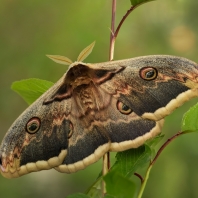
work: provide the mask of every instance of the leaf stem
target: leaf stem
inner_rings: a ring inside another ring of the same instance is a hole
[[[116,0],[112,0],[112,8],[111,25],[110,41],[109,56],[109,61],[113,60],[114,55],[115,39],[114,34],[115,28],[115,24],[116,8]],[[105,155],[104,153],[103,160],[103,170],[102,172],[103,176],[107,174],[109,169],[110,169],[110,154],[108,151]],[[103,180],[102,184],[102,188],[103,198],[106,192],[106,189],[104,180]]]
[[[117,26],[116,30],[114,34],[115,39],[116,38],[118,34],[121,27],[125,20],[128,16],[134,9],[138,7],[138,5],[134,6],[130,6],[132,7],[128,10],[127,11],[125,15],[124,15],[122,19],[118,25],[118,28]]]
[[[138,177],[140,179],[141,183],[142,184],[144,180],[142,176],[140,174],[136,173],[133,174]]]
[[[128,16],[133,10],[142,4],[143,4],[143,3],[135,5],[134,7],[133,4],[129,10],[128,9],[126,13],[121,20],[116,29],[115,31],[115,22],[116,6],[116,0],[113,0],[112,3],[112,15],[111,26],[110,43],[109,60],[112,61],[114,57],[114,54],[115,42],[121,27]]]
[[[103,176],[107,174],[110,168],[110,153],[108,152],[104,154],[103,159],[103,169],[102,174]],[[103,179],[102,186],[102,191],[103,197],[105,195],[106,191],[106,186],[104,181]]]
[[[169,144],[175,139],[180,136],[186,133],[184,132],[179,132],[175,134],[175,135],[168,139],[167,140],[160,148],[157,153],[153,160],[151,161],[150,165],[153,165],[156,161],[162,152],[167,146]]]
[[[137,198],[141,198],[143,194],[144,190],[148,180],[152,166],[151,164],[150,164],[146,172],[145,178],[142,183],[139,193]]]
[[[177,133],[166,141],[160,148],[156,154],[153,160],[151,161],[149,166],[146,172],[145,178],[142,183],[139,193],[137,198],[141,198],[143,193],[149,177],[150,173],[151,170],[154,164],[159,157],[163,150],[175,139],[180,136],[184,134],[188,133],[190,132],[186,131],[184,132],[179,132]]]

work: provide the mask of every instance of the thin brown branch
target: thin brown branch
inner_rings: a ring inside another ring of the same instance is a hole
[[[114,38],[115,24],[116,7],[116,0],[112,0],[112,9],[111,26],[110,42],[109,55],[109,59],[110,61],[113,60],[114,54],[114,46],[115,42]],[[103,157],[103,176],[107,174],[110,168],[110,154],[108,151]],[[103,198],[106,192],[106,188],[104,180],[102,183],[102,188]]]
[[[182,135],[186,133],[184,132],[179,132],[170,138],[161,146],[153,160],[151,161],[150,166],[151,166],[155,163],[159,156],[166,147],[166,146],[172,142],[173,140]]]
[[[138,4],[134,6],[132,5],[130,9],[128,10],[127,11],[125,15],[124,15],[122,19],[118,25],[118,27],[117,27],[115,32],[114,33],[114,38],[115,36],[114,41],[117,36],[121,27],[128,16],[132,11],[141,5],[145,3],[145,2],[142,3]]]
[[[141,183],[141,185],[144,181],[143,177],[139,174],[138,173],[134,173],[134,175],[138,177],[140,179]]]
[[[138,198],[141,198],[143,193],[149,177],[150,173],[151,170],[154,164],[162,152],[167,146],[168,145],[175,139],[180,136],[189,132],[179,132],[170,138],[161,146],[153,160],[151,161],[149,166],[146,172],[146,176],[145,177],[142,181],[143,181],[139,192],[138,194]]]
[[[135,6],[131,6],[131,7],[126,13],[123,17],[119,24],[118,25],[118,26],[115,31],[115,21],[116,5],[116,0],[113,0],[112,5],[112,17],[111,26],[110,43],[109,60],[112,61],[114,57],[114,53],[115,41],[118,35],[120,29],[122,25],[130,13],[141,4]]]
[[[116,9],[116,0],[112,0],[112,11],[111,22],[111,26],[110,41],[109,55],[109,59],[110,61],[113,60],[114,56],[114,52],[115,40],[114,34],[115,30],[115,25]]]
[[[115,39],[116,38],[118,34],[121,27],[125,20],[128,16],[137,6],[131,6],[131,7],[126,13],[123,17],[118,26],[116,29],[115,33],[114,34]]]

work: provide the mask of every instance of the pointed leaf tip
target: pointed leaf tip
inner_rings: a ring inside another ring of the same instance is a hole
[[[87,58],[87,57],[92,51],[95,44],[95,41],[92,43],[84,49],[82,51],[79,55],[77,59],[78,62],[81,62]]]
[[[54,84],[55,83],[53,83],[49,81],[38,79],[30,78],[32,79],[27,79],[19,81],[13,82],[11,88],[13,90],[21,96],[29,105],[35,101],[38,98]]]
[[[46,56],[55,62],[61,64],[65,65],[69,65],[73,63],[72,60],[71,60],[68,58],[64,56],[56,55],[46,55]]]
[[[154,0],[129,0],[131,1],[131,5],[134,6],[138,6],[145,3],[152,1],[156,1]]]

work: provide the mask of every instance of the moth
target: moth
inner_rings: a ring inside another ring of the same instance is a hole
[[[123,60],[99,63],[95,64],[85,63],[79,61],[71,63],[66,73],[46,92],[22,113],[11,126],[4,138],[0,147],[0,170],[2,175],[8,178],[18,177],[31,172],[54,168],[59,172],[72,173],[84,168],[100,159],[107,151],[123,151],[132,148],[136,148],[143,144],[146,140],[150,139],[159,134],[163,126],[164,118],[185,102],[198,95],[198,65],[192,61],[179,57],[164,55],[151,55]],[[70,62],[68,59],[58,56],[50,56],[50,58],[59,63]]]

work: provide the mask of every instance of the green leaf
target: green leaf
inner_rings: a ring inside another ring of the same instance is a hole
[[[104,181],[105,179],[107,193],[106,198],[108,197],[109,198],[113,196],[113,197],[120,198],[133,198],[136,192],[135,191],[135,184],[128,178],[126,178],[122,175],[116,171],[111,171],[105,176],[104,177]]]
[[[112,166],[112,170],[116,170],[121,174],[124,176],[131,177],[137,169],[143,166],[148,165],[148,163],[151,159],[152,152],[150,147],[146,145],[144,145],[136,149],[133,149],[127,150],[123,152],[118,152],[116,155],[116,161],[114,165]],[[111,173],[111,170],[110,171]]]
[[[115,196],[111,195],[107,195],[109,194],[105,195],[105,197],[103,198],[115,198]]]
[[[103,197],[102,196],[102,191],[101,189],[103,178],[101,175],[92,186],[87,190],[86,194],[93,198]]]
[[[182,122],[182,131],[191,132],[198,131],[198,102],[197,104],[190,108],[191,109],[187,111],[184,115]]]
[[[164,137],[164,134],[159,134],[161,135],[158,135],[153,138],[149,140],[147,140],[145,144],[149,146],[150,147],[154,148]]]
[[[68,195],[67,198],[89,198],[91,197],[82,193],[76,193],[74,194]]]
[[[18,93],[29,105],[35,101],[38,98],[45,92],[53,85],[53,83],[45,80],[37,79],[31,78],[33,79],[28,79],[14,82],[11,87],[11,89]]]
[[[151,1],[155,1],[153,0],[130,0],[132,6],[138,6],[144,3],[150,2]]]
[[[164,138],[164,134],[161,134],[154,137],[154,138],[147,141],[146,142],[145,144],[150,147],[151,151],[151,158],[153,158],[156,154],[155,146]]]

